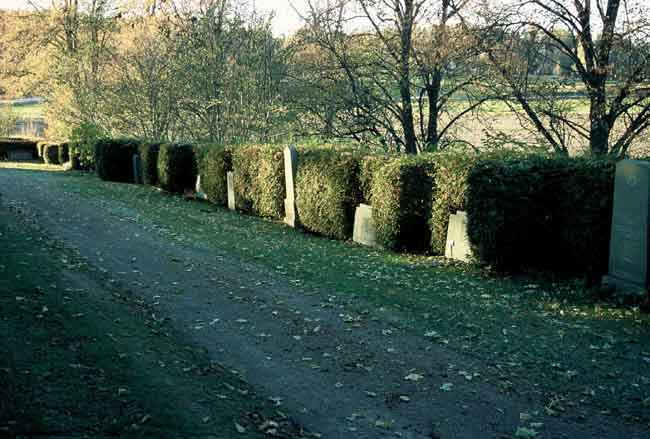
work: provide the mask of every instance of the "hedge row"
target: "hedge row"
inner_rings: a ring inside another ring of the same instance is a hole
[[[306,230],[338,239],[351,238],[355,207],[362,202],[372,204],[377,238],[381,245],[391,250],[444,254],[449,216],[459,210],[468,211],[470,241],[476,260],[502,271],[549,270],[560,274],[596,277],[606,271],[611,220],[614,164],[608,161],[505,153],[497,154],[439,153],[414,156],[385,156],[329,147],[300,148],[296,185],[296,208],[301,223]],[[283,219],[285,195],[283,151],[281,146],[251,145],[228,147],[213,145],[139,143],[146,183],[154,184],[159,178],[159,184],[168,191],[179,192],[194,187],[197,171],[201,176],[203,189],[212,203],[227,205],[226,173],[234,169],[237,209],[260,216]],[[125,169],[119,176],[132,181],[131,157],[134,151],[131,141],[100,141],[96,156],[98,174],[107,175],[105,160],[119,161]],[[113,150],[108,156],[105,148]]]
[[[133,155],[137,154],[140,141],[133,139],[100,139],[94,143],[94,160],[97,173],[100,178],[104,180],[120,182],[134,182],[133,167]]]
[[[8,158],[9,152],[15,150],[19,149],[24,150],[32,150],[34,158],[37,158],[37,142],[30,140],[26,139],[14,138],[0,138],[0,160],[5,160]]]
[[[236,206],[239,210],[265,217],[280,219],[284,217],[284,199],[286,195],[283,156],[283,147],[274,145],[247,145],[234,148],[232,152],[232,167],[235,171],[234,180],[234,186]]]

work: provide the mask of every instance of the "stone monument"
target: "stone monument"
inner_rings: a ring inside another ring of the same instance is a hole
[[[471,248],[467,232],[467,213],[463,211],[457,211],[457,214],[450,214],[445,251],[445,257],[466,262],[471,261],[472,255]]]
[[[201,181],[201,177],[202,176],[198,175],[195,187],[195,191],[196,197],[200,199],[207,200],[208,198],[206,193],[202,190]]]
[[[232,210],[236,210],[236,205],[234,185],[234,172],[230,171],[232,172],[227,172],[227,187],[228,205],[228,209]]]
[[[631,160],[623,160],[617,164],[615,178],[612,222],[610,243],[609,266],[609,273],[603,280],[607,287],[632,293],[645,291],[649,284],[649,274],[648,260],[650,192],[650,162]]]
[[[284,199],[285,213],[284,222],[291,227],[295,228],[299,224],[295,201],[295,179],[297,170],[298,152],[294,146],[291,145],[284,148],[284,166],[285,176],[286,198]]]
[[[375,225],[372,215],[372,207],[364,204],[360,204],[355,211],[353,234],[353,241],[363,245],[372,246],[376,247],[377,245]]]

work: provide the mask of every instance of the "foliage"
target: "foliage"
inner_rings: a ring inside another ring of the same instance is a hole
[[[6,108],[4,106],[0,106],[0,137],[5,136],[11,135],[14,131],[16,126],[17,118],[16,114],[12,111],[10,107]]]
[[[362,200],[359,178],[360,167],[359,158],[349,152],[342,152],[332,149],[309,149],[300,151],[296,179],[296,205],[299,221],[307,230],[338,239],[346,239],[352,236],[355,208]]]
[[[205,146],[197,156],[198,166],[199,173],[201,177],[201,187],[210,202],[223,206],[227,205],[228,200],[227,187],[227,172],[232,171],[232,148],[214,144]]]
[[[359,175],[359,185],[361,193],[362,201],[365,204],[372,205],[372,186],[374,177],[378,174],[390,158],[390,156],[375,154],[367,154],[361,158],[359,165],[360,166]]]
[[[271,145],[246,145],[233,148],[232,156],[232,167],[234,171],[234,185],[236,204],[237,208],[249,213],[261,216],[279,219],[284,218],[284,200],[286,191],[285,184],[283,150],[281,146]]]
[[[194,189],[197,176],[197,167],[194,146],[190,144],[167,143],[160,146],[158,157],[158,174],[160,186],[167,191],[174,193],[182,193],[187,189]]]
[[[90,169],[95,166],[94,155],[94,148],[97,141],[105,136],[104,131],[94,124],[86,123],[81,123],[72,128],[69,144],[69,153],[73,161],[78,161],[81,168],[86,169]]]
[[[373,179],[372,192],[373,217],[375,224],[378,242],[386,248],[401,251],[425,252],[429,250],[430,246],[431,233],[428,222],[431,214],[431,203],[434,183],[435,167],[434,154],[422,154],[417,156],[407,157],[401,157],[390,160]]]
[[[139,146],[139,154],[141,162],[143,180],[145,184],[153,185],[157,185],[159,180],[158,177],[158,156],[161,143],[159,142],[143,141]]]
[[[94,162],[98,176],[103,180],[131,183],[134,183],[133,166],[133,156],[138,154],[138,148],[140,141],[136,139],[100,139],[95,142],[94,149]]]
[[[612,209],[614,162],[580,158],[567,158],[532,155],[527,157],[483,160],[476,164],[469,174],[467,200],[468,232],[474,253],[480,261],[489,264],[499,271],[518,272],[530,269],[547,270],[566,275],[587,275],[591,280],[606,272]]]

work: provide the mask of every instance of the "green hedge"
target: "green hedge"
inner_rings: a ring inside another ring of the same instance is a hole
[[[157,185],[159,181],[158,174],[158,156],[161,143],[159,142],[152,142],[144,141],[139,146],[139,152],[141,163],[143,182],[150,185]]]
[[[182,193],[187,189],[194,189],[196,183],[197,173],[197,166],[194,146],[190,144],[181,144],[172,143],[168,144],[161,144],[158,157],[158,174],[160,186],[167,191],[175,193]]]
[[[330,237],[340,239],[346,239],[352,236],[355,208],[362,200],[359,178],[360,170],[360,158],[349,152],[342,152],[330,149],[308,149],[299,153],[296,181],[296,204],[299,221],[305,229]]]
[[[33,151],[33,158],[37,158],[37,142],[32,140],[17,138],[0,138],[0,160],[7,160],[9,151],[20,149],[27,149]]]
[[[59,161],[59,145],[52,143],[45,143],[42,147],[42,156],[44,163],[54,165],[62,164]]]
[[[232,149],[219,145],[208,145],[202,149],[197,157],[199,173],[201,177],[201,187],[210,202],[223,206],[227,205],[227,172],[232,171]]]
[[[138,153],[138,146],[141,141],[134,139],[98,139],[94,145],[94,162],[98,176],[103,180],[132,183],[134,182],[133,169],[133,155]]]
[[[372,195],[373,217],[375,224],[378,243],[386,248],[399,251],[422,252],[428,252],[430,248],[431,232],[429,225],[435,170],[434,154],[423,154],[416,156],[404,156],[390,160],[387,164],[381,167],[381,171],[375,175],[372,181]]]
[[[612,161],[536,156],[523,158],[480,160],[469,174],[467,203],[469,236],[476,257],[500,271],[515,272],[531,270],[548,270],[561,275],[585,275],[593,281],[607,270],[612,208],[614,165]]]
[[[69,150],[69,145],[66,141],[62,143],[58,144],[57,152],[58,154],[58,158],[59,164],[63,165],[63,164],[67,163],[70,159]]]
[[[284,199],[286,195],[284,171],[283,147],[274,145],[247,145],[234,148],[232,152],[232,166],[234,173],[234,189],[237,209],[260,216],[280,219],[284,218]]]
[[[385,155],[371,154],[367,154],[360,159],[359,166],[360,166],[359,173],[359,186],[361,191],[362,201],[365,204],[372,205],[372,185],[375,177],[381,170],[393,157]]]

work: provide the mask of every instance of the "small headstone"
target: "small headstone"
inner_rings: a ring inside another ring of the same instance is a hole
[[[445,257],[466,262],[470,261],[472,257],[471,247],[469,241],[467,231],[467,213],[462,211],[457,211],[458,213],[450,215],[447,236],[445,252]]]
[[[285,175],[286,197],[284,201],[285,209],[285,215],[284,222],[291,227],[297,227],[299,222],[295,205],[295,179],[297,168],[298,153],[294,146],[288,146],[284,148],[284,167]]]
[[[236,210],[236,205],[234,185],[234,172],[227,172],[227,185],[228,205],[228,209],[232,210]]]
[[[361,204],[355,209],[355,215],[353,233],[353,241],[363,245],[372,246],[377,246],[376,231],[374,221],[372,215],[372,206]]]
[[[196,183],[195,188],[196,197],[200,199],[207,200],[207,194],[202,190],[201,183],[201,176],[199,175],[198,174]]]
[[[646,289],[649,284],[649,269],[648,265],[649,239],[650,179],[650,163],[645,161],[629,160],[623,160],[617,164],[615,180],[609,262],[609,273],[604,280],[609,287],[624,291],[635,292]]]
[[[136,154],[132,155],[134,183],[137,184],[143,184],[142,172],[141,161],[140,156]]]

